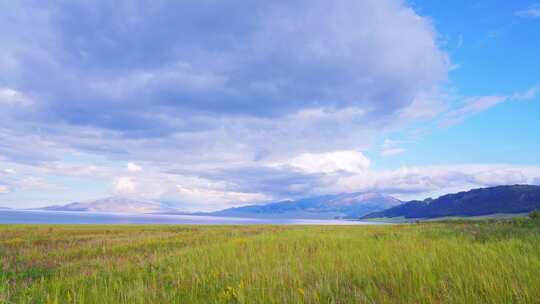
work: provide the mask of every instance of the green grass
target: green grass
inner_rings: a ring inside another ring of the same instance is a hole
[[[394,217],[383,217],[377,218],[361,219],[365,222],[387,223],[402,224],[406,223],[427,222],[438,222],[452,220],[467,221],[490,220],[510,219],[519,218],[529,218],[529,213],[496,213],[494,214],[485,215],[477,216],[454,216],[431,218],[416,218]]]
[[[55,226],[9,225],[0,226],[0,303],[539,303],[540,295],[540,225],[527,220],[509,221],[429,223],[381,226]]]

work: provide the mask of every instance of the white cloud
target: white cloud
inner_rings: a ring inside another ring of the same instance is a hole
[[[211,208],[224,208],[233,205],[238,205],[255,203],[268,200],[271,198],[261,193],[250,193],[218,190],[206,188],[199,188],[182,185],[177,185],[178,194],[177,198],[185,202],[199,202],[202,200],[206,203],[203,205],[199,205],[199,210],[203,210]]]
[[[479,97],[474,97],[468,98],[464,100],[461,106],[446,113],[444,115],[440,123],[443,126],[449,126],[463,122],[467,118],[473,115],[480,113],[489,109],[500,103],[504,102],[509,98],[506,96],[481,96]]]
[[[1,88],[0,89],[0,104],[9,105],[11,106],[16,105],[26,106],[31,104],[32,103],[30,99],[26,96],[20,92],[11,88],[5,87]]]
[[[436,89],[434,89],[427,92],[423,91],[417,94],[411,104],[399,111],[398,116],[399,120],[406,122],[421,120],[427,120],[435,118],[435,117],[448,109],[451,97],[447,94],[443,93]]]
[[[418,16],[403,0],[327,1],[298,1],[274,3],[270,1],[238,2],[217,2],[209,6],[179,1],[177,10],[156,3],[154,11],[135,5],[130,10],[118,3],[112,11],[107,1],[91,2],[92,10],[86,9],[85,4],[59,5],[53,2],[34,8],[14,1],[10,9],[0,10],[10,18],[0,18],[0,24],[7,36],[0,44],[0,67],[9,86],[0,88],[0,105],[31,105],[31,96],[40,96],[38,114],[11,117],[0,109],[0,158],[22,163],[40,164],[20,174],[69,177],[73,180],[114,183],[113,193],[195,203],[204,208],[323,192],[374,190],[414,193],[487,184],[498,181],[530,181],[531,172],[525,172],[520,168],[481,169],[442,167],[436,168],[422,167],[385,171],[370,171],[370,160],[361,153],[375,141],[376,134],[414,122],[456,123],[509,99],[532,99],[538,94],[538,87],[511,96],[486,96],[467,99],[450,108],[453,98],[441,87],[451,66],[446,52],[439,47],[437,33],[429,19]],[[93,166],[90,161],[73,164],[57,158],[74,153],[83,158],[92,155],[119,162],[119,166]],[[247,167],[256,168],[252,174],[222,175],[217,178],[196,178],[211,170],[238,171]],[[387,141],[380,151],[384,157],[404,153],[403,142]],[[193,21],[207,21],[208,16],[221,16],[230,21],[216,29],[211,21],[207,27],[191,27]],[[252,176],[272,165],[273,173],[257,179]],[[34,33],[32,42],[20,37],[24,27]],[[173,167],[188,171],[183,176],[164,173]],[[11,188],[24,178],[8,176],[7,186]],[[96,23],[103,30],[97,35],[87,35]],[[156,40],[154,33],[183,39]],[[133,43],[133,29],[142,31]],[[38,181],[26,180],[27,185],[39,185]],[[140,16],[132,23],[133,12]],[[92,66],[91,72],[80,67]],[[88,47],[80,54],[81,45]],[[68,28],[64,21],[73,22]]]
[[[537,98],[536,97],[540,91],[540,85],[539,85],[529,88],[527,91],[523,92],[519,92],[512,95],[511,99],[514,100],[520,101],[521,100],[531,100],[535,98]]]
[[[220,209],[240,204],[255,203],[262,201],[267,201],[272,198],[264,193],[236,191],[232,189],[234,185],[221,181],[216,181],[189,175],[174,174],[174,175],[154,171],[138,177],[119,177],[114,180],[114,195],[129,196],[157,200],[163,200],[177,202],[179,207],[185,210],[195,211]]]
[[[142,167],[139,166],[134,163],[130,162],[127,165],[127,170],[130,172],[137,172],[142,171]]]
[[[114,182],[114,193],[117,195],[128,195],[128,196],[136,194],[137,186],[137,185],[134,178],[132,177],[118,177]]]
[[[289,164],[306,172],[311,173],[329,173],[341,171],[352,172],[362,172],[369,168],[370,162],[368,158],[358,151],[333,151],[335,152],[321,153],[304,153],[292,159]]]
[[[0,144],[1,156],[17,162],[45,162],[42,173],[109,183],[117,176],[132,175],[131,180],[117,180],[118,190],[157,195],[172,195],[174,181],[164,182],[157,168],[175,164],[197,176],[209,169],[266,165],[269,161],[283,164],[296,157],[294,169],[308,173],[359,172],[369,167],[369,160],[359,152],[371,144],[375,132],[394,124],[396,113],[421,98],[421,104],[404,115],[410,120],[431,116],[436,88],[446,79],[450,63],[446,52],[439,44],[438,34],[430,19],[420,16],[402,0],[339,1],[335,2],[297,0],[289,2],[252,1],[249,5],[237,1],[206,4],[179,1],[175,10],[158,2],[150,12],[140,5],[115,5],[114,16],[107,0],[66,6],[52,3],[35,8],[16,2],[2,11],[10,18],[0,18],[0,25],[8,35],[0,47],[0,58],[7,54],[17,63],[5,77],[12,88],[20,91],[7,94],[39,96],[39,113],[2,122],[8,127],[12,141]],[[66,164],[62,158],[67,152],[101,156],[120,162],[124,171],[85,164]],[[233,21],[214,27],[216,23],[208,21],[208,27],[191,27],[193,20],[205,23],[209,15],[224,16]],[[33,40],[21,39],[22,28],[32,29]],[[300,183],[282,186],[298,191],[307,187]],[[155,42],[154,33],[174,38]],[[101,35],[86,35],[98,24]],[[132,45],[132,30],[143,30]],[[123,22],[132,18],[135,12],[139,23]],[[177,182],[189,189],[200,189],[194,185]],[[25,149],[23,142],[34,142],[32,149]],[[217,191],[248,192],[226,189],[211,189]],[[84,53],[80,53],[80,44],[88,46]],[[91,72],[80,68],[84,65],[93,67]],[[35,51],[29,53],[21,52],[22,48]],[[142,169],[147,177],[138,176]],[[330,151],[351,151],[336,154]],[[69,27],[62,22],[74,22]]]
[[[499,95],[485,96],[469,97],[462,100],[449,110],[445,112],[437,118],[441,126],[445,127],[457,124],[462,122],[469,117],[487,110],[502,103],[512,101],[522,101],[531,100],[537,97],[537,96],[540,91],[540,85],[536,85],[523,92],[518,92],[508,95]],[[444,104],[449,105],[451,104],[448,100]],[[416,104],[414,103],[409,107],[412,107]],[[405,110],[410,111],[407,107]],[[432,105],[435,103],[429,103]]]
[[[0,4],[7,18],[0,18],[0,26],[6,34],[0,46],[0,67],[9,86],[1,91],[6,100],[30,101],[30,96],[39,96],[39,111],[33,115],[12,115],[0,112],[0,158],[19,163],[40,164],[39,172],[44,176],[66,176],[74,180],[89,180],[98,183],[114,181],[114,191],[181,199],[177,185],[192,191],[231,198],[231,202],[253,195],[249,189],[241,189],[226,176],[221,177],[224,185],[203,186],[184,177],[170,177],[158,171],[174,165],[198,176],[211,169],[264,166],[270,162],[291,166],[300,175],[314,173],[359,172],[369,167],[369,161],[360,151],[371,144],[374,133],[394,123],[396,114],[416,101],[415,110],[403,114],[409,119],[431,117],[432,103],[438,100],[430,95],[446,80],[450,64],[448,56],[438,42],[438,34],[430,19],[421,17],[402,0],[328,1],[297,0],[288,2],[253,1],[248,4],[236,1],[217,2],[207,5],[192,1],[177,2],[175,10],[157,0],[151,11],[140,5],[120,1],[112,10],[108,0],[66,6],[54,2],[34,8],[22,3]],[[74,153],[84,159],[91,155],[122,163],[121,168],[96,164],[106,162],[66,163],[62,156]],[[278,197],[289,188],[294,192],[305,192],[312,179],[299,178],[273,190]],[[232,22],[216,23],[208,16],[220,16]],[[20,32],[32,31],[32,40],[24,39]],[[102,29],[98,35],[88,35],[96,25]],[[209,27],[191,27],[194,21],[204,23]],[[174,38],[156,41],[155,34]],[[263,194],[272,197],[268,186]],[[133,44],[133,31],[139,32]],[[4,125],[10,136],[4,136]],[[206,198],[202,196],[200,202],[203,206]]]
[[[123,176],[125,169],[114,166],[96,171],[96,180],[113,181],[113,194],[177,203],[180,208],[191,211],[220,209],[237,205],[343,192],[371,191],[382,192],[403,199],[422,199],[429,196],[437,196],[447,193],[503,184],[532,184],[540,182],[540,167],[497,164],[481,164],[426,166],[408,166],[396,169],[382,170],[374,170],[370,168],[369,161],[361,152],[353,151],[334,151],[336,152],[303,154],[281,163],[275,163],[270,167],[260,164],[247,168],[241,163],[224,168],[198,167],[170,164],[154,164],[145,168],[145,174],[130,176]],[[68,188],[59,192],[59,188],[48,184],[38,178],[30,179],[24,176],[42,174],[60,176],[84,183],[88,182],[88,177],[70,174],[77,166],[62,167],[53,169],[48,166],[26,166],[18,165],[16,177],[3,172],[3,184],[12,196],[20,190],[45,190],[49,193],[57,193],[61,199],[55,202],[88,199],[88,193],[80,194],[75,190]],[[393,147],[401,145],[403,141],[385,140],[386,147]],[[70,194],[65,196],[59,195],[66,192]],[[102,196],[110,195],[105,192]]]
[[[389,148],[394,147],[402,143],[400,142],[402,141],[390,139],[385,139],[382,146],[384,148]]]
[[[404,142],[402,141],[387,139],[385,139],[382,146],[381,155],[386,157],[391,156],[393,156],[405,153],[407,150],[398,146]]]
[[[387,149],[383,149],[381,153],[382,156],[394,156],[405,153],[407,150],[403,148],[385,148]]]
[[[6,194],[10,192],[9,188],[8,187],[4,185],[0,185],[0,194]]]
[[[103,180],[109,180],[113,177],[123,173],[115,167],[110,167],[102,165],[99,166],[82,163],[58,162],[49,162],[51,163],[40,164],[38,172],[45,175],[67,176],[66,177],[78,178],[82,179],[89,178]],[[87,155],[84,156],[88,157]]]
[[[451,113],[451,115],[457,115],[457,116],[473,114],[484,111],[506,100],[506,96],[484,96],[480,97],[469,98],[465,100],[465,106],[459,109],[455,113]]]
[[[27,191],[37,190],[51,192],[58,192],[66,189],[63,186],[55,184],[43,178],[31,176],[26,176],[17,181],[12,184],[16,186],[16,188],[20,190]]]
[[[530,6],[527,9],[516,12],[516,15],[520,17],[525,17],[540,18],[540,4],[534,4]]]
[[[439,195],[451,192],[468,190],[474,188],[510,184],[534,184],[540,177],[540,166],[524,166],[497,164],[470,164],[464,165],[430,166],[406,167],[393,170],[375,171],[368,171],[361,174],[340,177],[335,183],[334,192],[345,191],[379,191],[407,199],[412,198],[418,199],[433,195]]]
[[[6,34],[0,49],[0,57],[13,57],[17,63],[14,72],[4,76],[19,89],[39,96],[40,116],[80,126],[89,126],[118,132],[113,135],[160,136],[209,127],[207,120],[217,124],[214,114],[220,116],[281,117],[313,108],[334,109],[359,109],[373,120],[388,116],[409,105],[419,92],[428,91],[445,81],[450,67],[449,57],[439,44],[438,34],[429,18],[422,17],[402,0],[327,1],[321,0],[294,0],[274,3],[270,1],[252,1],[248,4],[240,1],[213,2],[209,5],[195,1],[181,1],[173,4],[158,0],[150,11],[140,4],[123,1],[112,7],[108,1],[97,1],[66,6],[51,2],[36,8],[20,2],[2,6],[7,18],[0,18],[0,26]],[[187,120],[197,114],[205,117],[205,123],[192,124]],[[33,40],[24,39],[19,33],[31,31]],[[88,35],[96,25],[101,28],[100,35]],[[231,22],[214,22],[214,15]],[[153,39],[157,33],[172,39]],[[193,22],[208,25],[203,27],[193,27]],[[137,19],[136,23],[117,21]],[[140,31],[136,38],[130,33]],[[140,121],[135,128],[132,120]],[[92,66],[91,73],[84,67]],[[81,44],[87,47],[81,52]]]
[[[489,185],[514,184],[530,183],[534,180],[527,177],[526,172],[524,172],[518,168],[511,168],[513,167],[506,168],[487,168],[473,173],[474,179],[475,182],[481,185]]]

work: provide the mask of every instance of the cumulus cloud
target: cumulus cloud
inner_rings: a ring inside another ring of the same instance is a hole
[[[130,196],[136,194],[137,186],[137,185],[133,177],[117,177],[114,183],[114,193],[117,195],[125,195]]]
[[[189,166],[182,164],[157,164],[145,169],[145,174],[125,176],[125,167],[110,167],[62,164],[41,166],[27,165],[17,165],[15,174],[0,171],[0,179],[10,192],[5,195],[14,195],[18,191],[38,190],[42,195],[58,195],[66,192],[70,194],[66,199],[73,200],[73,195],[78,195],[77,191],[60,187],[46,182],[48,176],[54,175],[70,182],[82,181],[84,189],[99,180],[106,184],[112,184],[113,195],[118,195],[165,201],[188,211],[205,210],[213,210],[246,204],[344,192],[373,191],[385,193],[404,199],[417,199],[474,188],[504,184],[527,184],[540,182],[540,167],[497,164],[479,164],[436,166],[406,166],[398,169],[378,170],[371,168],[363,155],[351,150],[342,157],[340,153],[314,154],[318,157],[306,163],[304,168],[294,166],[289,162],[253,162],[251,166],[243,164],[230,164],[226,167],[201,167],[197,165]],[[389,140],[388,144],[397,145],[402,142]],[[336,162],[335,160],[352,160],[353,165],[349,162]],[[44,176],[30,179],[24,176]]]
[[[451,107],[452,98],[442,87],[452,66],[445,51],[438,44],[437,33],[429,19],[420,16],[402,0],[330,1],[314,0],[274,1],[234,1],[171,1],[140,1],[44,2],[34,6],[24,2],[5,1],[0,3],[2,37],[0,44],[0,160],[16,169],[17,174],[0,173],[10,189],[29,176],[59,176],[73,183],[91,181],[112,186],[113,194],[145,197],[198,205],[194,209],[214,208],[253,202],[343,191],[379,190],[391,193],[423,193],[447,187],[489,184],[490,169],[410,168],[391,171],[374,171],[363,151],[372,144],[379,131],[414,122],[438,119],[451,125],[509,99],[531,99],[538,93],[535,89],[512,97],[488,96],[467,99]],[[502,168],[493,175],[504,181],[530,181],[535,174],[522,168]],[[388,156],[403,153],[402,142],[383,146],[380,154]]]
[[[524,166],[497,164],[461,164],[443,166],[414,166],[388,170],[374,170],[366,169],[360,172],[325,172],[311,173],[288,166],[233,169],[207,172],[198,184],[190,183],[194,189],[207,189],[197,194],[201,196],[209,189],[219,189],[220,193],[225,191],[240,192],[246,197],[245,191],[265,194],[259,201],[277,200],[343,192],[381,192],[404,199],[421,199],[431,196],[436,196],[451,192],[468,190],[473,188],[484,187],[506,184],[535,184],[540,180],[540,166]],[[227,203],[226,199],[214,207],[249,203],[249,201],[243,201],[229,197],[234,199]],[[224,178],[230,182],[223,184]]]
[[[1,185],[7,189],[7,193],[11,193],[35,191],[39,191],[45,193],[59,192],[65,190],[65,187],[60,184],[55,182],[43,174],[47,172],[44,168],[27,165],[17,165],[16,169],[10,168],[4,169],[0,169],[0,177]],[[0,160],[0,166],[2,163]],[[55,176],[59,176],[57,173]]]
[[[139,166],[134,163],[130,162],[127,165],[127,170],[130,172],[137,172],[142,171],[142,167]]]
[[[360,151],[334,151],[333,152],[323,153],[304,153],[292,159],[289,164],[306,172],[311,173],[329,173],[342,171],[349,172],[360,172],[364,171],[369,167],[370,163],[369,159],[364,156]]]
[[[395,170],[373,171],[362,174],[342,177],[336,184],[336,188],[345,191],[376,191],[390,194],[406,198],[410,197],[419,198],[435,193],[441,194],[446,192],[468,190],[472,188],[509,184],[529,184],[534,183],[540,175],[540,166],[523,166],[492,164],[478,164],[476,165],[421,166],[413,167],[403,167]]]
[[[31,104],[31,100],[26,96],[20,92],[16,90],[6,87],[2,88],[0,88],[0,105],[15,106],[19,105],[22,106],[26,106]]]
[[[269,200],[270,198],[260,193],[250,193],[230,191],[217,190],[205,188],[186,187],[182,185],[177,185],[178,192],[176,198],[188,203],[199,203],[197,210],[211,210],[217,208],[223,208],[226,206],[247,204],[251,204]],[[205,200],[205,204],[201,205],[199,202],[203,199]]]
[[[12,125],[16,128],[2,128],[1,124],[7,121],[0,121],[0,160],[12,161],[17,163],[38,164],[53,161],[57,159],[56,154],[57,143],[44,138],[39,132],[35,133],[30,131],[26,132],[26,128],[16,129],[17,125]],[[0,112],[0,116],[5,113]]]
[[[2,12],[10,16],[0,23],[7,36],[2,45],[2,57],[9,58],[17,64],[3,63],[10,72],[2,76],[0,83],[25,88],[34,96],[39,96],[38,105],[43,120],[49,118],[79,125],[87,125],[153,137],[182,128],[173,121],[177,116],[187,120],[195,112],[221,115],[278,116],[308,108],[328,107],[333,108],[356,107],[364,109],[375,116],[388,115],[410,104],[419,92],[430,89],[446,78],[449,66],[448,58],[436,43],[437,35],[428,19],[419,16],[400,0],[336,1],[332,2],[296,0],[287,2],[252,1],[248,4],[242,1],[215,2],[210,5],[194,1],[175,3],[156,1],[149,5],[124,0],[112,6],[106,0],[89,3],[49,3],[29,8],[23,3],[2,3]]]
[[[224,208],[230,206],[271,200],[272,196],[253,189],[244,191],[229,181],[225,181],[222,179],[215,179],[174,172],[167,172],[153,171],[140,176],[120,177],[115,178],[113,183],[115,195],[158,200],[164,201],[190,211],[212,210]]]
[[[33,101],[33,109],[0,112],[0,129],[0,158],[15,162],[38,164],[56,162],[60,156],[76,152],[103,156],[118,161],[182,164],[191,167],[195,163],[206,169],[231,166],[253,166],[253,161],[285,162],[303,153],[328,153],[362,148],[368,145],[376,131],[391,125],[392,121],[425,117],[421,110],[436,101],[437,88],[446,78],[450,65],[447,54],[437,45],[437,33],[429,19],[422,17],[400,0],[336,1],[332,2],[297,0],[286,2],[250,1],[229,1],[210,4],[198,1],[169,2],[153,0],[152,4],[122,0],[113,5],[106,1],[67,3],[44,3],[34,6],[19,2],[0,3],[0,26],[5,30],[0,46],[0,86]],[[33,148],[27,147],[24,142],[33,142]]]

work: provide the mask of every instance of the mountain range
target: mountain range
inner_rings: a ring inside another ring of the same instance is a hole
[[[383,210],[401,204],[401,201],[393,197],[377,193],[341,193],[343,194],[318,196],[296,200],[283,201],[260,205],[251,205],[227,209],[210,213],[210,215],[219,216],[267,218],[269,217],[290,218],[319,219],[327,219],[340,218],[355,219],[361,216],[374,212]]]
[[[233,217],[274,218],[332,219],[337,218],[347,218],[354,219],[372,212],[380,211],[403,203],[397,199],[386,195],[375,193],[342,193],[342,194],[311,197],[297,200],[290,200],[258,205],[251,205],[233,208],[212,212],[205,212],[187,213],[157,202],[136,200],[127,198],[115,197],[86,202],[77,202],[64,205],[57,205],[41,208],[41,210],[58,211],[137,213],[180,214]]]
[[[193,213],[183,212],[164,203],[127,198],[113,197],[87,202],[77,202],[64,205],[58,205],[41,208],[42,210],[61,211],[135,213],[200,215],[211,216],[257,218],[332,219],[336,218],[355,219],[391,218],[424,219],[455,216],[465,217],[498,214],[512,214],[525,213],[540,208],[540,186],[528,185],[512,185],[475,189],[468,191],[444,195],[435,199],[430,198],[420,201],[413,201],[403,202],[393,197],[378,193],[369,192],[343,193],[335,195],[326,195],[261,204],[243,206],[212,212],[199,212]]]
[[[435,199],[428,199],[421,201],[412,201],[378,212],[371,213],[367,215],[360,217],[361,219],[378,218],[392,218],[397,217],[414,218],[462,217],[479,216],[497,214],[513,214],[526,213],[536,209],[540,210],[540,186],[530,185],[511,185],[509,186],[499,186],[487,188],[474,189],[469,191],[452,194],[448,194]]]
[[[158,202],[138,200],[129,198],[115,197],[106,198],[87,202],[76,202],[63,205],[57,205],[40,208],[41,210],[58,211],[67,211],[90,212],[100,212],[123,213],[159,213],[176,212],[177,210],[164,205]]]

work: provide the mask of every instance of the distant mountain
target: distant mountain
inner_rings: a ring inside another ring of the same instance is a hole
[[[1,207],[0,205],[0,210],[4,209],[5,210],[10,209],[12,208],[5,207]]]
[[[252,205],[227,209],[210,213],[210,215],[221,216],[267,218],[273,217],[288,218],[322,219],[337,218],[357,218],[363,215],[398,205],[402,202],[392,197],[376,193],[343,193],[343,194],[312,197],[297,200],[276,202],[262,205]]]
[[[394,217],[417,218],[432,218],[452,216],[478,216],[502,213],[525,213],[536,209],[540,209],[540,186],[528,185],[511,185],[477,189],[453,194],[448,194],[435,199],[427,199],[423,201],[410,201],[383,211],[371,213],[359,218],[363,219],[374,218],[390,218]]]
[[[111,197],[88,202],[76,202],[65,205],[57,205],[41,208],[42,210],[61,211],[99,212],[130,213],[158,213],[173,212],[177,210],[168,207],[156,202],[139,200],[127,198],[115,197]]]

